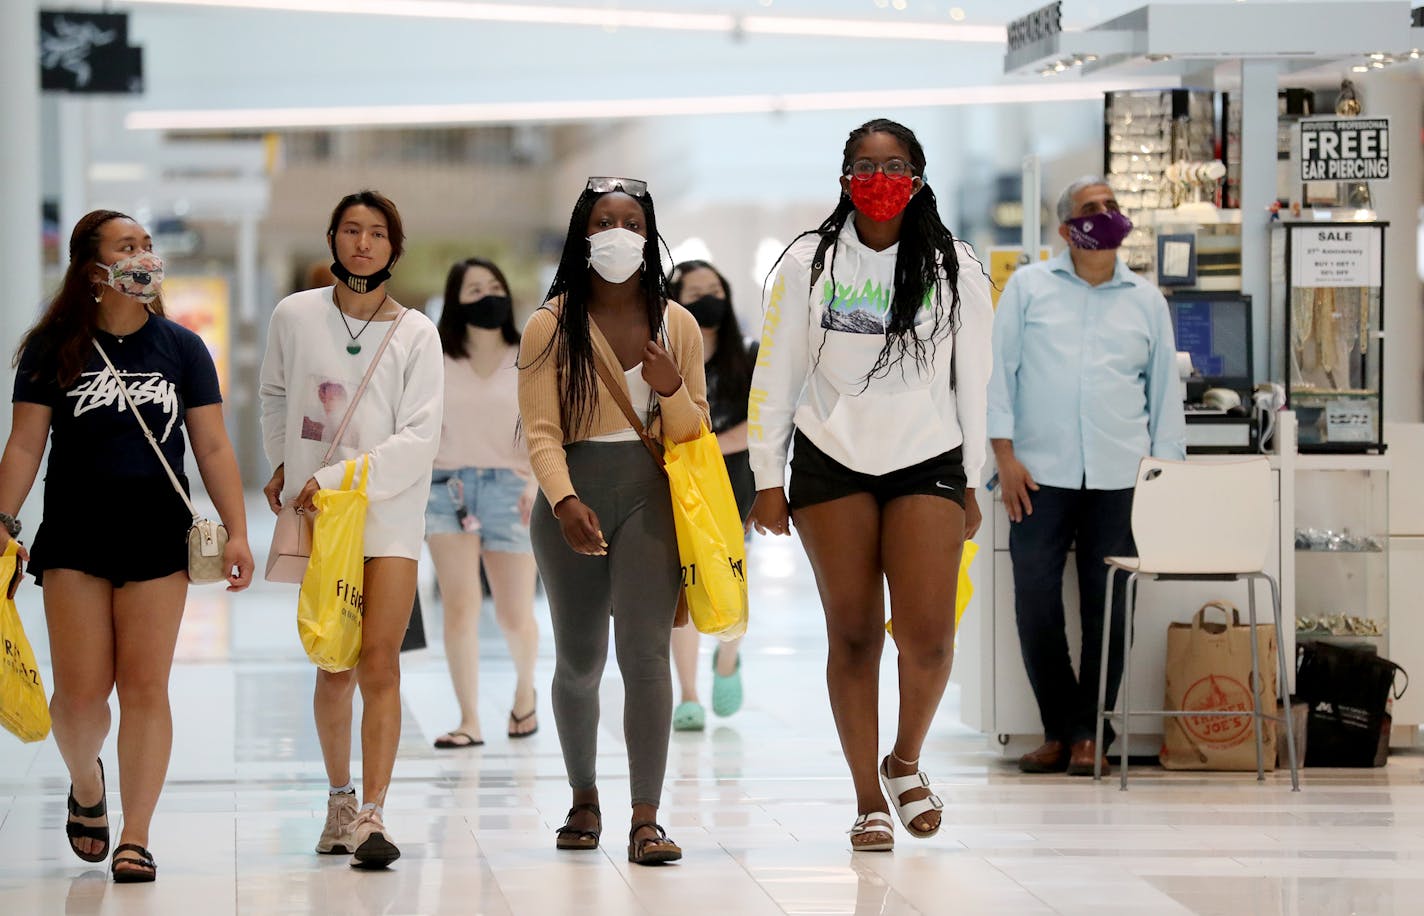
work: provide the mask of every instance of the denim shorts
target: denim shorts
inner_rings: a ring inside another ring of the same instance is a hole
[[[467,532],[481,536],[483,549],[494,552],[531,553],[529,527],[521,522],[519,499],[527,484],[525,479],[510,469],[484,469],[471,467],[457,470],[434,470],[426,512],[426,534],[431,535]]]

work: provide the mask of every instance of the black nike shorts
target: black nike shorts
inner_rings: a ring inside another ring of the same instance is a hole
[[[966,475],[962,464],[962,448],[957,448],[914,465],[881,475],[861,473],[846,467],[824,453],[798,430],[794,437],[788,500],[792,511],[859,493],[867,493],[873,496],[881,508],[895,498],[912,495],[931,495],[951,500],[963,508],[965,504]]]

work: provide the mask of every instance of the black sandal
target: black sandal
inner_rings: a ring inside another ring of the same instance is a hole
[[[601,834],[601,812],[597,803],[581,803],[573,806],[568,812],[564,825],[556,829],[556,848],[562,850],[597,850]],[[598,821],[598,827],[592,831],[574,827],[569,824],[575,814],[583,811],[590,811]]]
[[[109,856],[110,832],[108,824],[98,826],[82,824],[70,819],[76,817],[92,818],[107,817],[106,790],[102,760],[98,759],[101,778],[101,799],[94,805],[85,807],[78,804],[74,797],[72,782],[70,787],[67,802],[67,816],[65,830],[72,850],[81,860],[92,863],[103,862]],[[80,851],[76,844],[79,839],[97,840],[103,842],[103,848],[99,852],[86,854]]]
[[[136,844],[122,844],[115,849],[111,869],[112,876],[115,883],[148,883],[156,880],[156,863],[148,850]],[[120,861],[119,855],[126,852],[136,854],[136,857],[126,857]],[[121,871],[119,869],[121,865],[131,866]]]
[[[633,824],[630,830],[628,852],[628,858],[631,863],[642,865],[654,865],[681,860],[682,850],[676,843],[669,839],[664,829],[653,821],[646,821]],[[634,839],[638,831],[649,826],[657,832],[655,837],[638,840]]]
[[[442,735],[434,741],[434,747],[438,749],[457,749],[483,746],[485,742],[475,738],[467,733],[455,731],[446,733],[449,737]],[[465,738],[465,741],[451,740],[455,738]]]
[[[509,726],[507,730],[507,738],[516,739],[531,737],[539,731],[537,721],[533,728],[526,732],[517,732],[513,729],[537,715],[537,698],[536,703],[530,711],[522,716],[518,715],[511,709],[509,716]]]

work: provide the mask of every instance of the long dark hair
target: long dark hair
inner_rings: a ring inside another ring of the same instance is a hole
[[[113,210],[94,210],[76,222],[69,241],[69,261],[60,287],[51,300],[37,323],[26,333],[13,357],[12,366],[18,366],[22,355],[32,348],[40,362],[31,365],[52,366],[61,388],[69,388],[78,380],[92,352],[99,310],[96,286],[88,274],[93,267],[101,265],[98,253],[102,227],[114,219],[133,219],[126,214]],[[152,314],[164,316],[161,296],[145,306]],[[36,380],[43,370],[36,369]]]
[[[715,390],[707,392],[714,402],[745,400],[748,395],[753,369],[753,364],[733,306],[731,288],[724,275],[709,262],[702,260],[690,260],[675,265],[669,284],[669,295],[674,301],[682,302],[682,284],[687,273],[701,269],[709,270],[717,277],[727,302],[726,316],[716,331],[716,348],[708,361],[715,377]]]
[[[555,358],[558,375],[561,422],[566,434],[579,434],[589,423],[597,397],[597,379],[588,309],[593,293],[589,259],[588,222],[595,202],[609,192],[596,192],[585,189],[575,203],[557,270],[545,299],[546,303],[563,296],[556,332],[548,347],[535,359]],[[654,203],[651,192],[633,197],[641,207],[645,216],[647,236],[640,281],[651,337],[657,340],[662,334],[664,309],[668,298],[668,279],[662,268]]]
[[[914,174],[924,182],[904,211],[894,273],[894,291],[886,324],[884,345],[865,379],[866,384],[911,354],[917,366],[923,367],[932,353],[926,347],[935,347],[946,331],[951,334],[958,329],[960,299],[957,284],[960,268],[955,238],[939,217],[936,198],[925,177],[927,161],[923,148],[912,129],[892,120],[880,118],[868,121],[850,132],[843,149],[842,174],[849,174],[859,142],[872,133],[887,133],[902,142],[909,152]],[[833,212],[814,230],[801,233],[792,243],[811,235],[834,240],[838,237],[855,208],[848,194],[843,192]],[[915,333],[916,316],[932,297],[933,324],[928,341]],[[939,282],[942,278],[948,280],[952,300],[945,308]],[[832,240],[828,268],[833,290],[835,278],[835,244]],[[951,387],[955,385],[954,369],[951,363]],[[790,250],[789,245],[777,262]]]
[[[477,257],[471,257],[455,263],[448,272],[444,292],[444,303],[438,324],[438,330],[444,354],[458,359],[468,357],[466,328],[467,324],[460,306],[459,295],[467,269],[471,267],[479,267],[488,270],[508,293],[509,285],[503,271],[492,261]],[[506,344],[517,346],[521,338],[511,311],[499,329]]]

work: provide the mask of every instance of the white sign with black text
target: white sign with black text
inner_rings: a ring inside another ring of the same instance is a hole
[[[1343,118],[1303,118],[1299,123],[1300,139],[1301,181],[1381,181],[1389,179],[1389,118]]]
[[[1298,288],[1328,287],[1333,288],[1378,287],[1382,284],[1381,265],[1382,227],[1375,225],[1350,225],[1333,224],[1321,226],[1297,226],[1291,228],[1292,235],[1291,244],[1292,256],[1291,285]]]

